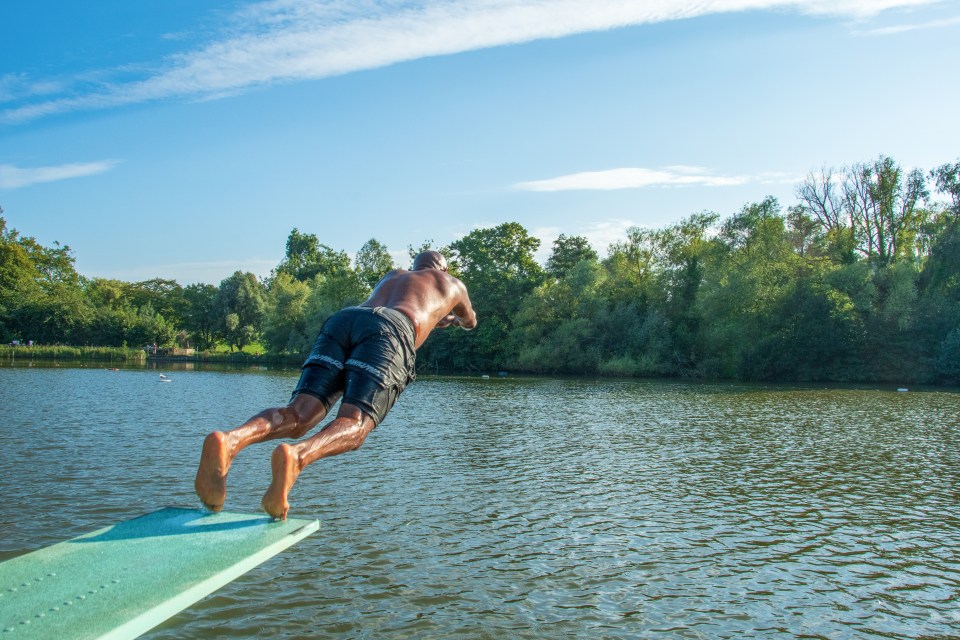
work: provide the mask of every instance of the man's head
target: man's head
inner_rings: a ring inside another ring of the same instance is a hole
[[[414,258],[413,269],[414,271],[423,269],[432,268],[440,270],[444,272],[448,270],[446,259],[442,254],[436,251],[429,250],[421,253]]]

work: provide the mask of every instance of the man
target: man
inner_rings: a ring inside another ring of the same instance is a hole
[[[335,419],[310,438],[294,444],[279,444],[271,455],[272,481],[261,502],[265,511],[275,518],[285,519],[289,508],[287,497],[303,468],[320,459],[357,449],[382,420],[415,374],[415,353],[434,328],[458,326],[469,331],[478,324],[464,283],[447,273],[446,259],[438,252],[425,251],[415,258],[412,271],[394,270],[382,277],[367,300],[358,307],[348,307],[330,317],[322,328],[311,353],[302,367],[301,377],[288,406],[266,409],[232,431],[210,433],[205,439],[195,483],[196,493],[207,507],[218,512],[225,504],[227,471],[236,455],[249,444],[280,438],[300,438],[321,421],[342,394],[342,403]]]

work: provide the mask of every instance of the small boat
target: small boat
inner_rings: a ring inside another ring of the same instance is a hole
[[[171,382],[171,379],[165,375],[164,374],[160,374],[160,381],[163,382]]]

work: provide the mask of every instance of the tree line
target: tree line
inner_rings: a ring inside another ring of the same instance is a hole
[[[476,230],[444,247],[408,247],[411,258],[425,248],[437,248],[448,256],[452,273],[466,282],[480,322],[476,332],[439,331],[419,350],[418,367],[431,372],[504,370],[553,374],[719,378],[782,381],[881,381],[954,384],[960,381],[960,160],[928,171],[905,170],[891,158],[882,155],[873,161],[811,172],[796,188],[797,203],[785,208],[771,196],[723,219],[715,212],[701,212],[661,229],[632,228],[601,257],[582,236],[558,236],[544,265],[534,259],[541,242],[516,221]],[[157,279],[133,283],[79,276],[69,246],[46,247],[8,227],[0,214],[0,339],[83,345],[116,346],[188,344],[204,351],[220,343],[239,349],[256,342],[273,354],[305,355],[325,319],[338,309],[364,300],[382,275],[396,266],[385,246],[372,238],[353,257],[320,242],[317,235],[291,230],[282,260],[265,280],[239,270],[216,286]]]

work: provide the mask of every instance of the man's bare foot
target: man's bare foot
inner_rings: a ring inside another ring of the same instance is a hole
[[[299,458],[291,445],[281,444],[273,451],[271,459],[272,475],[272,481],[262,499],[262,508],[272,517],[285,520],[289,509],[287,497],[291,489],[299,476],[301,469]]]
[[[226,495],[226,476],[232,461],[232,457],[227,434],[218,431],[209,434],[204,440],[200,462],[195,481],[195,490],[201,500],[210,510],[217,512],[221,510],[224,504]]]

